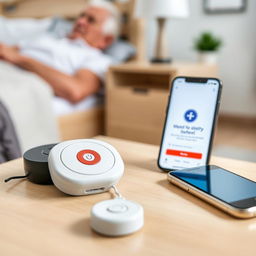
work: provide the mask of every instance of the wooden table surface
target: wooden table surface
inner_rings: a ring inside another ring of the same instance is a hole
[[[89,216],[91,207],[96,203],[114,197],[110,192],[95,195],[76,197],[68,196],[59,191],[53,186],[36,185],[26,180],[14,180],[7,183],[2,182],[6,178],[13,175],[20,175],[24,173],[22,159],[9,162],[0,166],[0,256],[10,255],[27,256],[34,255],[129,255],[133,254],[142,255],[256,255],[256,219],[240,220],[232,217],[169,183],[166,178],[166,173],[159,171],[156,164],[158,150],[157,146],[143,144],[105,137],[96,137],[114,145],[123,157],[125,164],[125,173],[118,185],[120,192],[128,199],[136,201],[144,206],[145,214],[145,224],[143,229],[134,234],[125,237],[113,238],[101,236],[93,232],[89,226]],[[213,157],[211,162],[252,179],[256,181],[256,163]]]

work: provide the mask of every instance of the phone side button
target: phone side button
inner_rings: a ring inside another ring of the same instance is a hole
[[[187,186],[183,184],[182,188],[186,191],[190,191],[189,190],[188,186]]]
[[[183,190],[188,191],[189,190],[187,186],[186,185],[177,183],[177,185],[174,181],[174,185],[175,184],[182,188]]]
[[[183,185],[183,189],[186,191],[188,191],[188,187],[185,185]]]
[[[170,100],[170,96],[168,96],[167,105],[165,111],[166,115],[167,114]]]

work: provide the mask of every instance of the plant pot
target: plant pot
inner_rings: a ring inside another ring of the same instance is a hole
[[[198,53],[198,58],[199,62],[207,64],[216,64],[217,62],[217,52],[213,51],[203,51]]]

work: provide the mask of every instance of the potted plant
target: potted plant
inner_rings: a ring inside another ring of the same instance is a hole
[[[199,61],[205,63],[211,64],[215,64],[217,61],[217,52],[222,44],[222,40],[216,37],[210,32],[204,32],[196,39],[195,44],[195,48],[199,53]]]

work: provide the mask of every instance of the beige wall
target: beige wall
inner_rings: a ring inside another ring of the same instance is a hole
[[[196,60],[196,53],[193,49],[193,42],[200,32],[210,30],[223,39],[224,45],[219,54],[220,75],[224,85],[221,106],[222,113],[256,116],[256,32],[255,28],[256,20],[255,12],[256,8],[256,1],[252,0],[248,0],[248,7],[246,12],[237,14],[224,14],[208,15],[203,12],[203,0],[190,0],[190,17],[184,20],[176,19],[168,22],[168,36],[170,47],[170,53],[175,60]],[[155,22],[150,22],[147,29],[148,43],[148,55],[152,54],[155,32]]]

